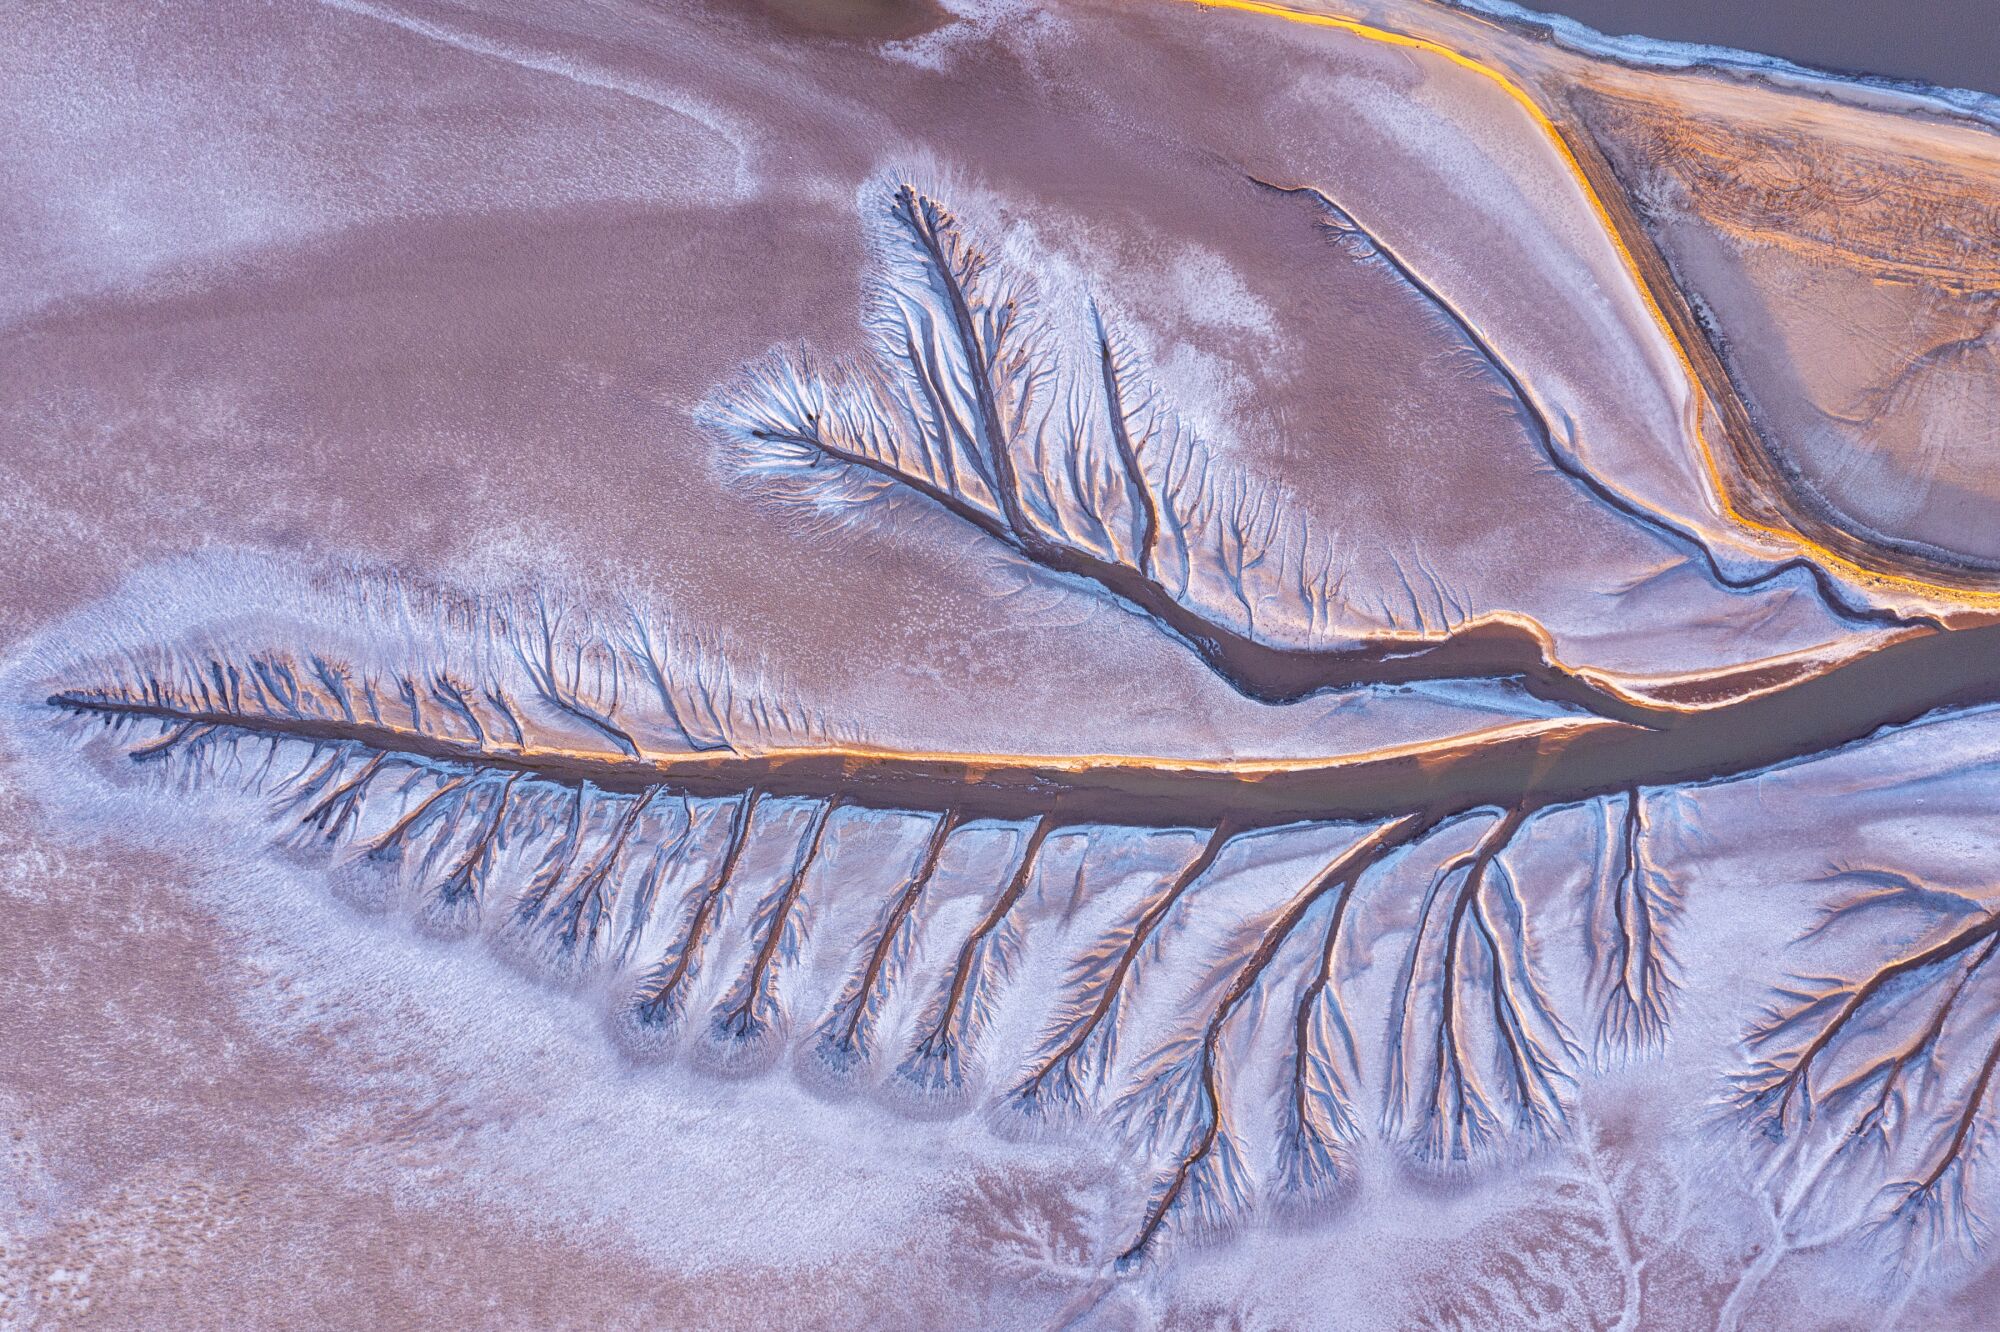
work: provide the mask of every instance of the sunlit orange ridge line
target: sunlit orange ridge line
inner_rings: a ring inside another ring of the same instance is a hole
[[[1337,754],[1290,757],[1213,757],[1102,753],[995,753],[975,751],[928,751],[866,745],[744,747],[741,751],[698,754],[642,749],[637,761],[682,774],[746,759],[782,764],[789,761],[840,758],[860,763],[917,761],[999,772],[1015,769],[1083,773],[1101,769],[1144,769],[1165,772],[1196,772],[1249,777],[1334,770],[1479,747],[1483,744],[1534,736],[1557,739],[1593,732],[1639,730],[1629,723],[1597,718],[1554,717],[1507,721],[1448,735],[1384,745]],[[609,751],[552,750],[566,757],[598,757]]]
[[[1529,114],[1567,165],[1640,294],[1646,308],[1673,351],[1697,400],[1693,428],[1696,449],[1724,515],[1738,526],[1799,551],[1862,582],[1893,585],[1970,604],[2000,604],[2000,594],[1968,591],[1867,567],[1794,531],[1771,526],[1738,510],[1702,426],[1705,391],[1691,359],[1652,292],[1618,228],[1561,131],[1525,88],[1499,69],[1436,41],[1382,28],[1352,18],[1303,11],[1261,0],[1180,0],[1206,8],[1253,13],[1311,26],[1340,30],[1361,38],[1430,53],[1492,81]]]
[[[1215,757],[1104,753],[1019,753],[906,749],[860,743],[733,746],[723,750],[695,751],[635,746],[636,754],[601,748],[579,748],[541,739],[520,743],[434,735],[406,724],[383,722],[349,723],[365,744],[425,744],[452,751],[451,762],[525,758],[545,762],[574,761],[683,777],[750,761],[775,765],[829,759],[855,763],[926,763],[986,772],[1025,770],[1082,774],[1107,769],[1202,773],[1249,777],[1336,770],[1466,749],[1517,738],[1542,737],[1554,740],[1596,732],[1639,730],[1629,723],[1592,717],[1509,719],[1451,735],[1392,743],[1334,755]],[[96,712],[138,714],[189,725],[285,733],[289,723],[338,719],[213,711],[74,693],[53,696],[67,706]]]

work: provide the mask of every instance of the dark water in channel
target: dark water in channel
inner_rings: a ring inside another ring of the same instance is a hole
[[[1529,0],[1527,8],[1568,16],[1612,36],[1634,34],[1665,41],[1733,47],[1820,68],[2000,94],[2000,0],[1556,0],[1552,3]]]

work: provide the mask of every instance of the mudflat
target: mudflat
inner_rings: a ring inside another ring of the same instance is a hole
[[[1029,5],[229,1],[197,8],[35,7],[0,37],[0,215],[11,238],[0,307],[0,879],[0,1117],[0,1326],[1980,1327],[1989,1299],[2000,928],[1990,877],[1997,721],[1994,373],[2000,140],[1971,100],[1721,61],[1671,68],[1424,0]]]

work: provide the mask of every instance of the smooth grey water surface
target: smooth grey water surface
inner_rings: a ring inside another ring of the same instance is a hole
[[[1531,3],[1529,9],[1562,14],[1613,36],[1633,34],[1665,41],[1732,47],[1838,72],[1868,74],[1950,88],[1969,88],[2000,95],[2000,0],[1559,0],[1554,4]]]

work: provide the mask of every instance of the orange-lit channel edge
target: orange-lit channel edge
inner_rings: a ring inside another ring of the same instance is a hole
[[[1692,361],[1659,304],[1617,226],[1563,134],[1527,89],[1501,70],[1439,42],[1377,27],[1353,18],[1303,11],[1260,0],[1179,0],[1205,8],[1257,14],[1305,25],[1342,31],[1361,38],[1435,55],[1493,82],[1530,115],[1567,166],[1659,330],[1678,361],[1696,401],[1692,424],[1696,450],[1724,516],[1738,527],[1803,555],[1860,583],[1898,587],[1938,599],[1971,605],[2000,605],[2000,593],[1969,591],[1867,567],[1792,530],[1771,526],[1739,511],[1705,433],[1703,419],[1708,409],[1707,392]]]

